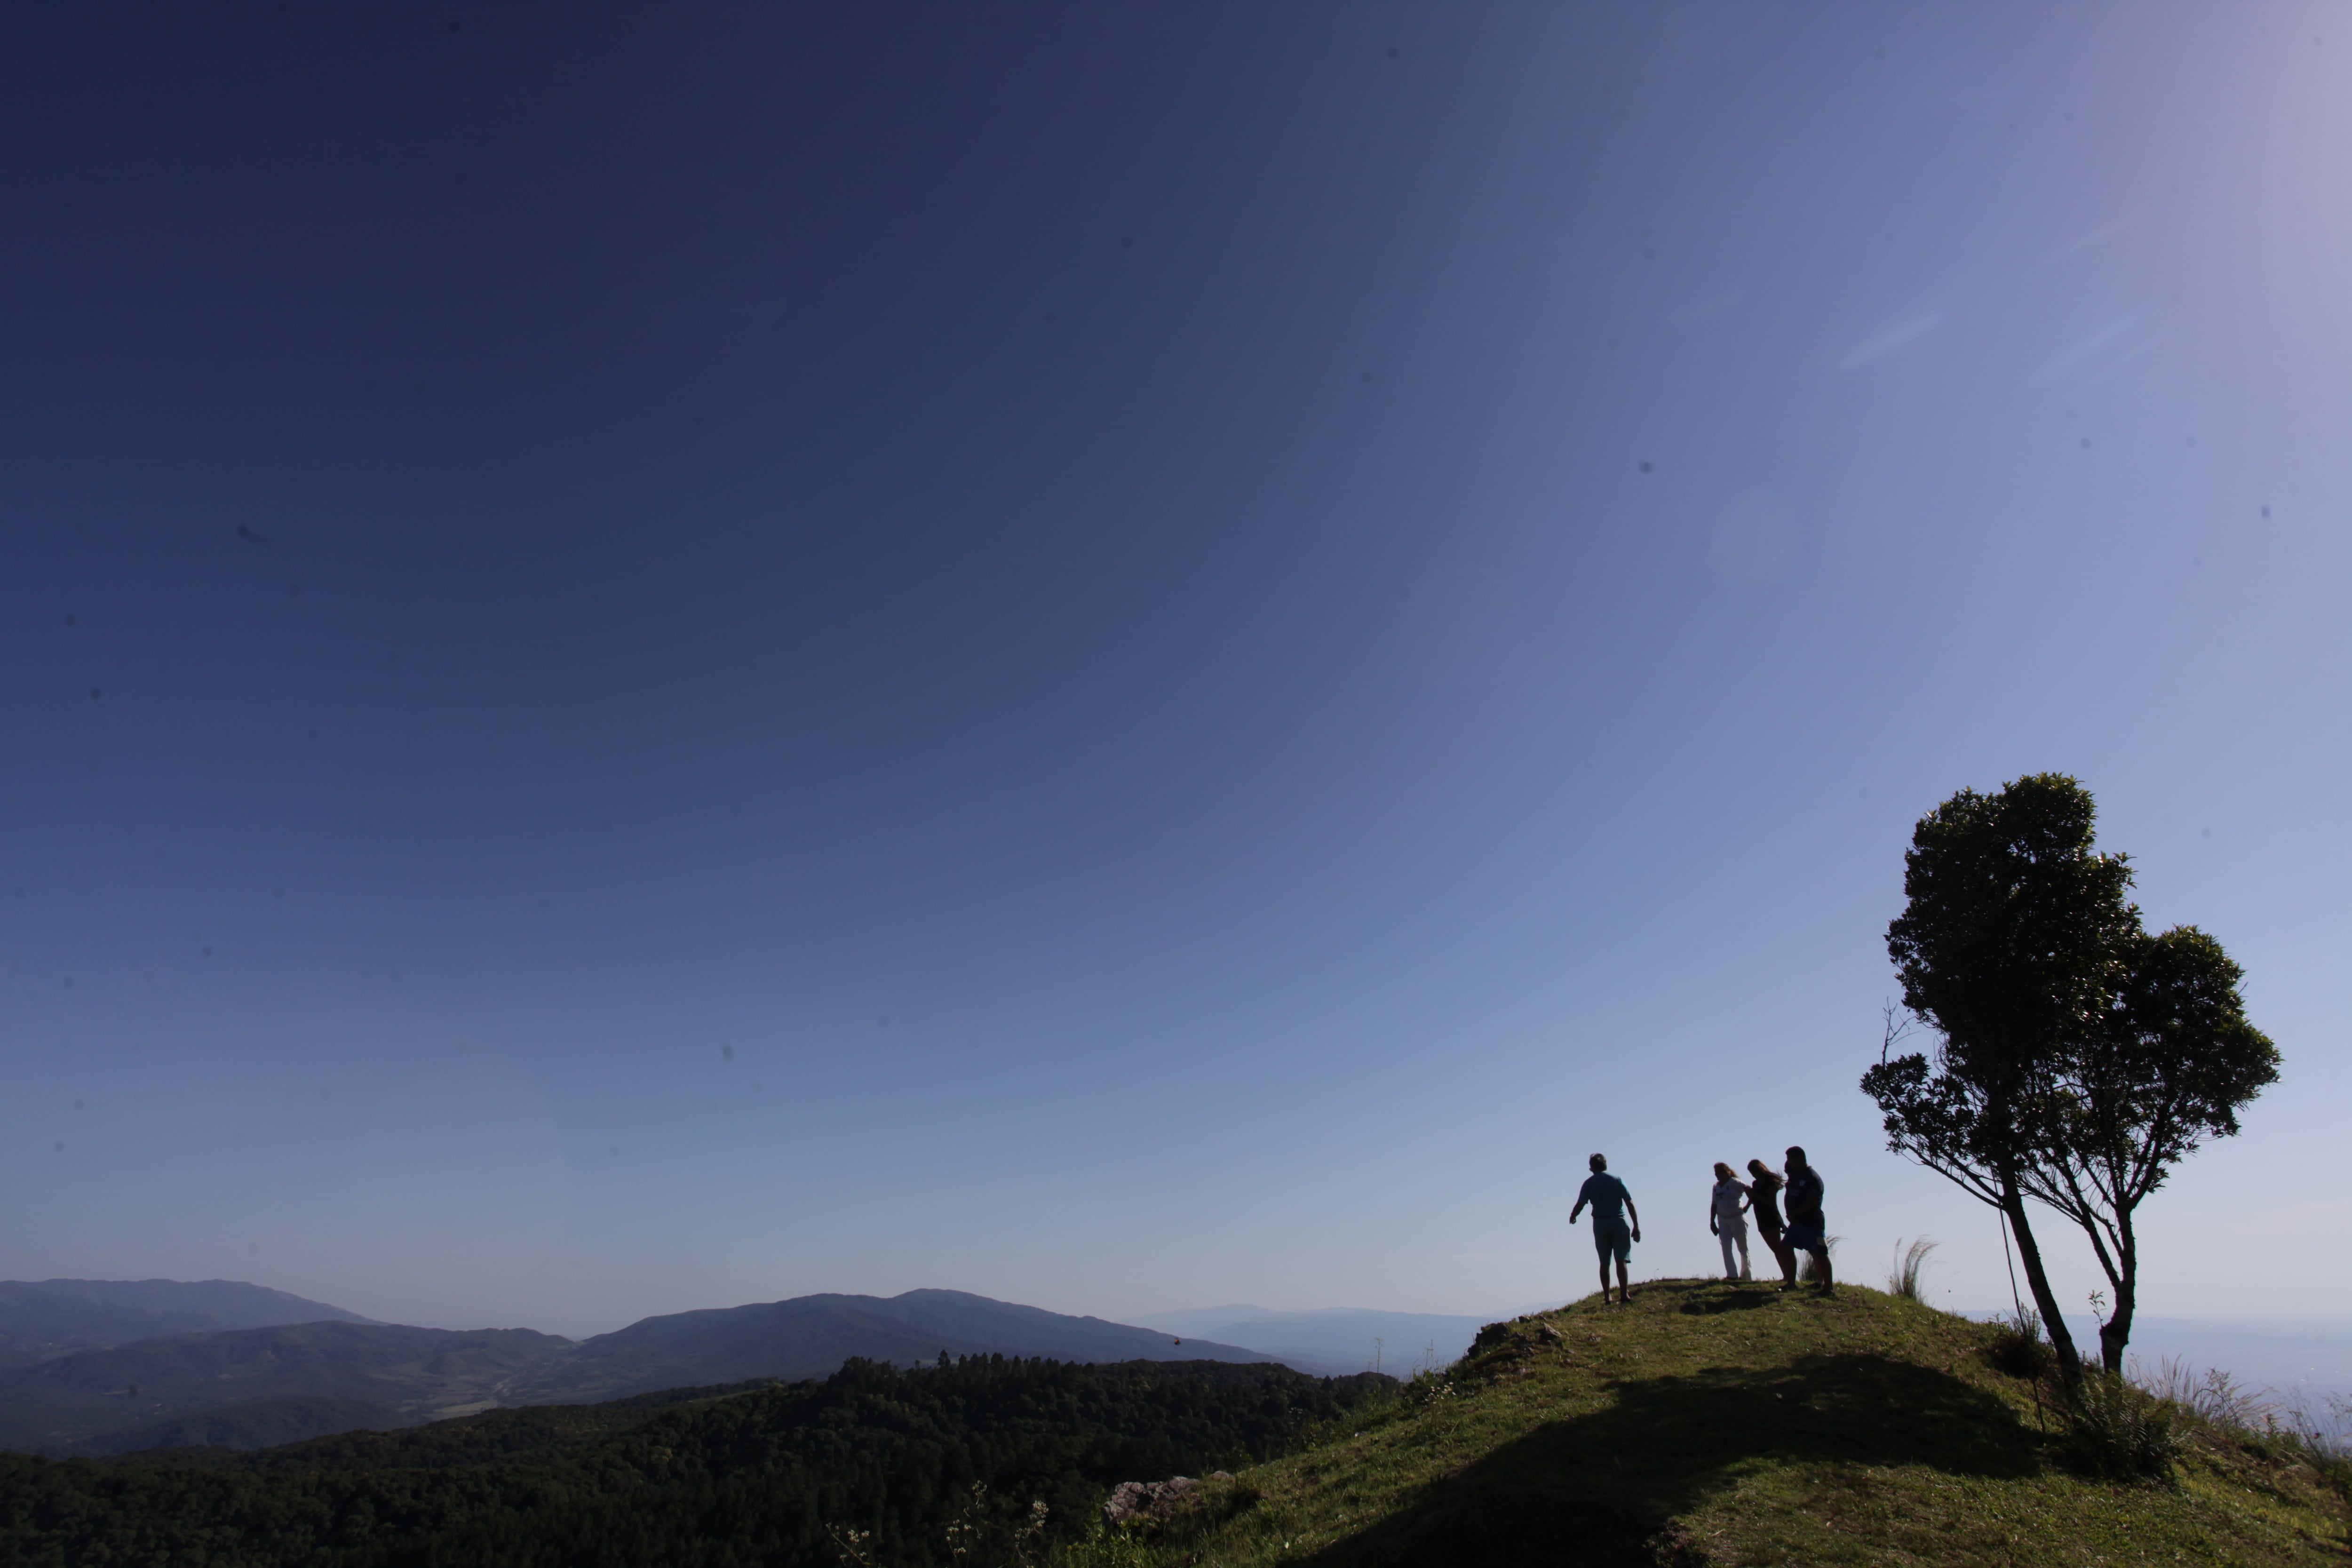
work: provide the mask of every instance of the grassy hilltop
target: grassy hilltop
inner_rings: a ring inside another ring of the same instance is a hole
[[[1097,1560],[1242,1568],[1256,1564],[1863,1564],[2315,1563],[2344,1562],[2346,1529],[2340,1499],[2298,1446],[2182,1418],[2186,1443],[2168,1481],[2095,1479],[2030,1381],[1999,1371],[1995,1331],[1879,1291],[1846,1287],[1831,1301],[1720,1282],[1664,1281],[1638,1287],[1630,1308],[1603,1309],[1598,1299],[1489,1329],[1465,1361],[1320,1444],[1209,1489],[1197,1506],[1134,1538],[1101,1545]]]

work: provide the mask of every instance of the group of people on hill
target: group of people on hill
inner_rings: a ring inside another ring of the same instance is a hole
[[[1750,1280],[1747,1220],[1750,1217],[1781,1268],[1783,1290],[1798,1285],[1797,1253],[1807,1254],[1819,1295],[1835,1294],[1822,1209],[1825,1184],[1800,1145],[1785,1151],[1785,1177],[1754,1158],[1747,1163],[1752,1182],[1740,1182],[1728,1163],[1717,1163],[1708,1214],[1709,1227],[1720,1242],[1726,1279]],[[1606,1156],[1596,1152],[1589,1158],[1590,1171],[1569,1217],[1572,1226],[1590,1204],[1604,1305],[1611,1300],[1611,1261],[1615,1259],[1618,1304],[1630,1300],[1629,1263],[1632,1245],[1642,1238],[1638,1210],[1624,1182],[1608,1172]],[[1785,1194],[1786,1217],[1780,1212]]]

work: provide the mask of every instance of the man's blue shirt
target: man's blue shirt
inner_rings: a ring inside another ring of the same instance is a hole
[[[1624,1218],[1624,1205],[1630,1199],[1630,1194],[1624,1184],[1616,1176],[1606,1172],[1598,1172],[1589,1176],[1580,1191],[1578,1204],[1591,1204],[1597,1223],[1603,1220],[1622,1224]]]

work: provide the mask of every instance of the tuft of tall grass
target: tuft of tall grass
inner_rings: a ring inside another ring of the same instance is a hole
[[[2305,1394],[2299,1393],[2284,1405],[2284,1424],[2309,1451],[2341,1461],[2352,1461],[2352,1399],[2332,1393],[2326,1396],[2324,1415],[2315,1410]]]
[[[2220,1436],[2270,1458],[2299,1461],[2309,1466],[2348,1510],[2352,1510],[2352,1400],[2332,1393],[2316,1407],[2304,1390],[2281,1399],[2273,1390],[2240,1384],[2231,1374],[2216,1367],[2195,1373],[2182,1358],[2164,1358],[2152,1372],[2133,1361],[2133,1382],[2151,1398],[2187,1413]]]
[[[2242,1385],[2226,1371],[2210,1368],[2200,1374],[2193,1372],[2182,1358],[2166,1357],[2151,1373],[2134,1358],[2132,1381],[2151,1395],[2183,1407],[2212,1426],[2230,1435],[2259,1435],[2276,1430],[2279,1407],[2261,1390]]]
[[[2286,1406],[2287,1424],[2305,1458],[2347,1510],[2352,1511],[2352,1401],[2338,1394],[2327,1394],[2324,1416],[2314,1410],[2305,1397],[2299,1394]]]
[[[1930,1237],[1923,1236],[1911,1241],[1906,1249],[1901,1238],[1897,1238],[1895,1259],[1887,1279],[1888,1293],[1916,1302],[1922,1301],[1921,1281],[1926,1265],[1939,1244]]]
[[[1807,1252],[1799,1252],[1798,1279],[1801,1283],[1814,1281],[1814,1270],[1811,1254]],[[1836,1236],[1829,1236],[1824,1238],[1824,1249],[1830,1256],[1833,1266],[1837,1247],[1843,1237]]]

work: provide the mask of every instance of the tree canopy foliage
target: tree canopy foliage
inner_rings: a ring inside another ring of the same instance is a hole
[[[1890,1148],[1937,1172],[2008,1216],[2039,1311],[2071,1382],[2080,1363],[2050,1285],[2024,1199],[2032,1196],[2084,1228],[2116,1293],[2114,1316],[2101,1329],[2103,1362],[2119,1370],[2136,1300],[2138,1260],[2132,1213],[2203,1140],[2235,1133],[2239,1109],[2277,1077],[2275,1048],[2243,1017],[2239,969],[2210,935],[2186,926],[2150,937],[2127,896],[2134,879],[2128,858],[2095,849],[2095,802],[2074,778],[2047,773],[2016,779],[1990,796],[1964,789],[1918,822],[1906,862],[1906,907],[1886,935],[1909,1016],[1938,1037],[1935,1056],[1893,1053],[1906,1030],[1895,1023],[1862,1086],[1882,1108]]]
[[[2273,1043],[2244,1017],[2241,970],[2211,936],[2191,926],[2151,935],[2135,933],[2126,942],[2125,975],[2109,1009],[2060,1057],[2033,1122],[2040,1155],[2026,1167],[2032,1194],[2074,1220],[2085,1233],[2114,1292],[2115,1313],[2101,1327],[2103,1362],[2108,1371],[2120,1371],[2136,1305],[2138,1258],[2134,1215],[2139,1204],[2166,1182],[2176,1165],[2209,1139],[2236,1134],[2242,1108],[2278,1077],[2278,1054]]]

